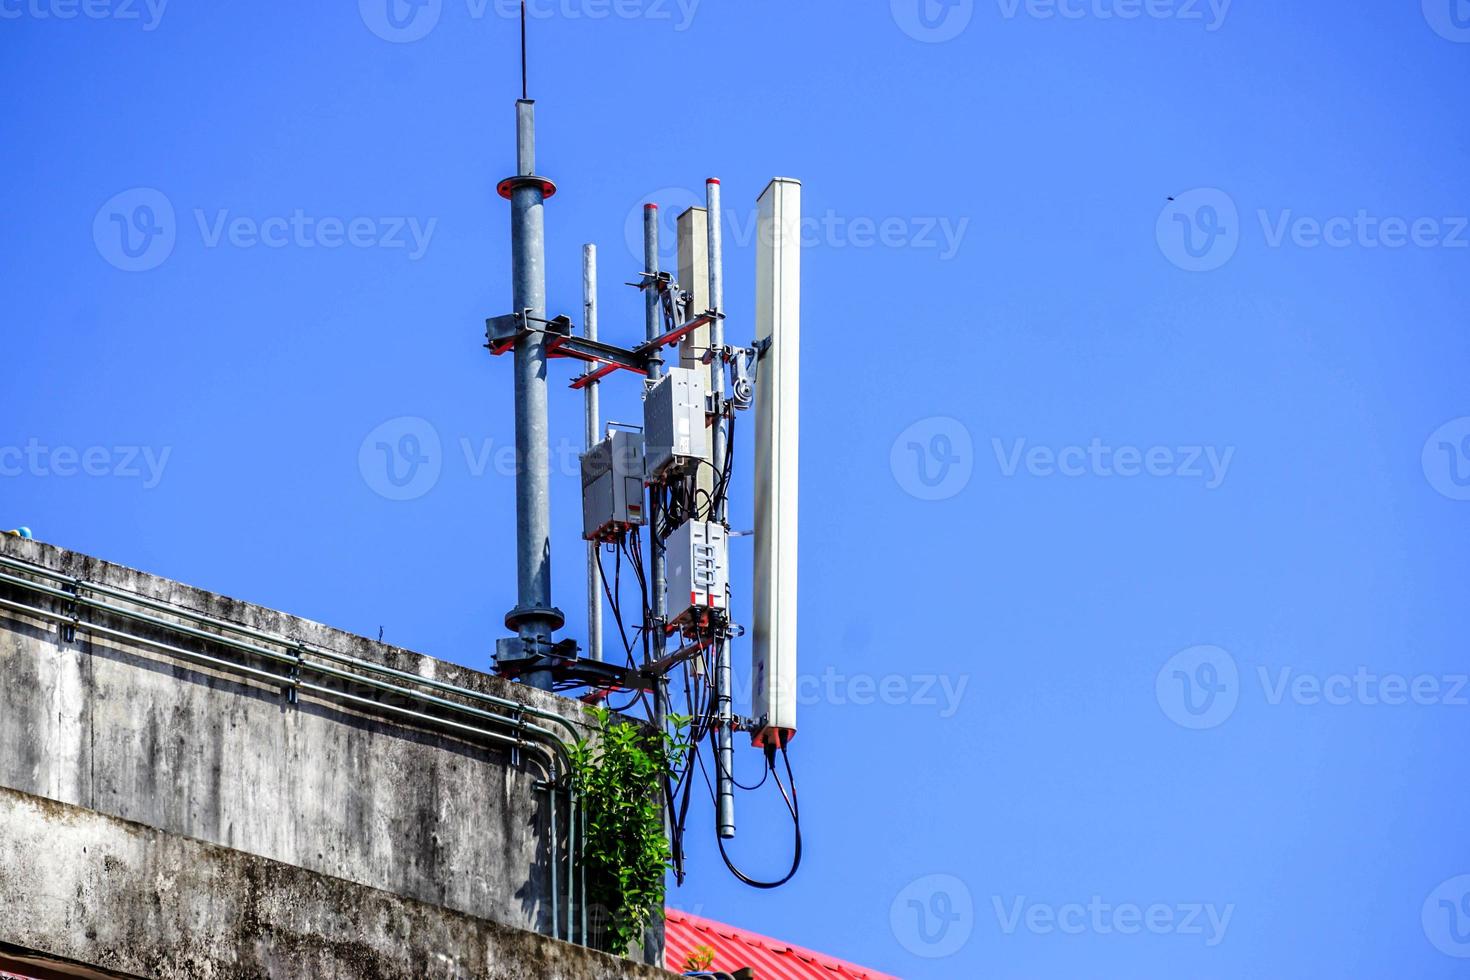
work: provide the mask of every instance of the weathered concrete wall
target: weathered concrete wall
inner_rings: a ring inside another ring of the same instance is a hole
[[[418,980],[424,978],[465,978],[569,980],[655,980],[669,973],[341,880],[10,790],[0,790],[0,927],[7,943],[126,975],[184,980],[307,976],[316,980]]]
[[[171,658],[137,645],[80,631],[70,643],[54,624],[0,608],[0,785],[523,929],[550,931],[548,799],[535,785],[545,774],[525,758],[513,766],[508,752],[389,720],[381,712],[348,710],[306,695],[292,706],[275,686]],[[38,543],[0,536],[0,552],[188,609],[472,689],[533,703],[581,724],[582,716],[574,703],[313,623]],[[102,624],[207,652],[211,644],[195,643],[89,611]],[[64,605],[0,582],[0,596],[53,610]]]

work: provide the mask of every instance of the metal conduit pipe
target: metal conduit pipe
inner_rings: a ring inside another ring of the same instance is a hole
[[[371,662],[306,643],[273,635],[253,628],[182,609],[38,566],[31,566],[0,555],[0,567],[14,568],[71,584],[77,588],[112,596],[133,604],[144,606],[215,628],[235,633],[292,650],[304,650],[321,657],[387,676],[395,677],[438,690],[501,707],[558,724],[576,741],[581,735],[572,723],[559,715],[518,701],[484,693]],[[298,658],[293,654],[281,654],[250,645],[239,644],[228,637],[141,615],[135,611],[122,609],[63,590],[16,578],[0,573],[0,580],[168,629],[172,629],[259,655],[295,664]],[[554,734],[543,728],[535,727],[528,729],[555,738]]]
[[[425,704],[430,704],[508,726],[518,731],[540,736],[567,760],[565,743],[553,732],[541,726],[435,696],[314,662],[303,656],[295,656],[178,623],[171,623],[146,614],[120,608],[105,602],[1,573],[0,581],[56,598],[143,623],[158,628],[214,643],[307,671],[356,683]],[[281,645],[291,648],[304,649],[304,645],[287,640],[277,640]],[[289,682],[289,678],[277,678]]]
[[[158,600],[131,594],[119,589],[0,555],[0,566],[38,575],[83,589],[198,623],[290,649],[304,649],[320,657],[386,676],[391,676],[442,691],[505,708],[559,725],[566,730],[572,741],[580,740],[580,734],[574,725],[558,714],[511,699],[488,694],[357,658],[314,645],[278,636],[250,627],[173,606]],[[11,579],[0,573],[0,581],[7,581],[26,587],[47,588],[24,580]],[[46,593],[74,601],[79,597],[63,590],[51,589]],[[134,615],[129,611],[104,605],[96,606],[126,616]],[[229,638],[202,632],[201,637],[227,643]],[[165,628],[177,625],[164,623]],[[158,623],[150,618],[147,622]],[[261,655],[274,656],[268,652]]]
[[[0,597],[0,607],[5,608],[38,618],[53,621],[63,625],[73,625],[97,634],[144,645],[167,653],[222,669],[243,673],[274,684],[289,682],[289,678],[279,674],[172,646],[163,642],[149,639],[95,624],[82,622],[78,618],[53,611],[27,605]]]
[[[414,701],[462,713],[517,732],[512,736],[323,686],[84,621],[79,617],[0,598],[0,607],[127,642],[136,643],[181,658],[375,710],[386,711],[426,725],[486,739],[519,749],[530,747],[541,759],[546,770],[550,824],[552,936],[574,941],[578,856],[577,823],[578,795],[568,787],[563,790],[569,808],[567,842],[566,936],[562,936],[557,849],[558,762],[564,763],[570,773],[570,758],[565,742],[547,728],[321,664],[214,633],[150,616],[78,594],[82,590],[113,593],[125,600],[250,636],[291,649],[307,651],[308,645],[170,606],[36,566],[0,556],[0,565],[75,585],[78,593],[1,573],[0,581],[22,589],[247,653],[276,663],[365,686]],[[556,721],[576,735],[576,728],[559,716],[511,700],[492,696],[313,647],[312,652],[465,696],[511,708],[517,712]],[[586,943],[585,871],[583,867],[583,917],[582,942]]]

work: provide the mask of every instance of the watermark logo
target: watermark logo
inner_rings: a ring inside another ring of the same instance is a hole
[[[1131,936],[1146,932],[1153,935],[1172,935],[1202,938],[1206,947],[1217,947],[1224,939],[1235,910],[1233,902],[1222,907],[1212,903],[1153,903],[1145,906],[1129,902],[1113,904],[1094,894],[1086,903],[1070,902],[1058,905],[1029,901],[1024,895],[1008,899],[992,895],[992,906],[1002,933],[1010,936],[1022,929],[1033,935],[1046,936],[1057,934],[1075,936],[1087,934]]]
[[[331,250],[339,248],[404,250],[409,261],[418,261],[426,254],[439,220],[435,217],[422,222],[417,216],[356,217],[313,216],[298,208],[289,215],[276,215],[261,219],[245,215],[232,215],[229,209],[218,209],[212,214],[196,207],[193,216],[204,247],[212,249],[225,245],[239,249],[262,247],[276,250],[291,247],[302,249],[321,248]]]
[[[1448,956],[1458,958],[1470,958],[1470,875],[1461,875],[1443,882],[1430,893],[1422,906],[1421,921],[1425,935],[1436,949]]]
[[[0,478],[11,479],[23,477],[44,478],[111,478],[140,481],[144,490],[152,490],[161,483],[172,454],[172,446],[96,446],[48,445],[32,437],[23,445],[0,445]]]
[[[600,21],[611,19],[669,22],[676,33],[690,30],[702,0],[527,0],[525,10],[527,18],[534,21],[551,19]],[[363,21],[372,33],[385,40],[395,43],[409,43],[423,39],[439,25],[443,11],[443,0],[359,0],[359,10]],[[477,23],[489,16],[507,20],[518,20],[521,15],[521,0],[464,0],[465,17]]]
[[[890,0],[892,16],[899,27],[904,33],[915,40],[926,43],[942,43],[955,39],[967,29],[974,15],[975,0]]]
[[[17,20],[21,19],[70,21],[81,17],[90,20],[138,21],[145,32],[154,31],[161,22],[168,0],[0,0],[0,20]]]
[[[1403,248],[1470,250],[1470,216],[1414,216],[1376,215],[1363,207],[1353,213],[1323,216],[1300,214],[1289,208],[1273,210],[1259,208],[1254,211],[1264,245],[1269,249],[1398,250]],[[1188,271],[1207,272],[1220,268],[1233,257],[1245,232],[1235,201],[1219,189],[1205,188],[1190,191],[1168,201],[1156,224],[1156,236],[1163,254],[1175,265]]]
[[[1239,212],[1233,199],[1223,191],[1215,188],[1197,188],[1173,197],[1161,211],[1156,224],[1156,238],[1161,251],[1170,262],[1182,269],[1193,272],[1213,271],[1223,266],[1235,255],[1241,240]]]
[[[1433,30],[1442,37],[1455,43],[1470,43],[1470,0],[1422,0],[1422,7],[1425,18]]]
[[[423,220],[416,216],[317,216],[297,207],[291,213],[264,217],[234,214],[226,208],[212,210],[192,209],[193,225],[204,248],[266,249],[378,249],[403,252],[409,261],[418,261],[426,254],[438,225],[438,218]],[[112,197],[96,214],[93,225],[93,240],[101,256],[116,268],[131,272],[152,271],[172,256],[180,231],[172,201],[160,191],[150,188],[135,188]]]
[[[443,455],[439,433],[432,424],[423,418],[407,416],[388,420],[371,431],[362,441],[358,456],[359,471],[368,487],[383,498],[396,501],[408,501],[422,497],[434,488],[442,473]]]
[[[1197,730],[1214,728],[1224,723],[1234,713],[1240,697],[1239,672],[1234,658],[1218,646],[1200,645],[1183,650],[1169,659],[1156,676],[1156,698],[1165,715],[1182,727]]]
[[[1186,23],[1201,22],[1207,34],[1215,32],[1222,28],[1233,0],[997,0],[1003,19],[1013,20],[1023,12],[1032,19],[1077,21],[1087,19],[1106,21],[1115,20],[1129,21],[1144,18],[1155,20],[1173,20]]]
[[[959,253],[972,221],[967,217],[937,216],[848,216],[829,209],[819,214],[803,214],[798,232],[802,248],[924,250],[935,252],[940,261],[952,260]],[[678,216],[691,207],[704,207],[705,198],[684,187],[667,187],[642,197],[628,212],[625,221],[625,241],[632,256],[641,264],[644,258],[644,223],[647,204],[658,204],[660,268],[669,269],[676,266]],[[756,242],[760,224],[757,208],[726,208],[722,211],[722,228],[726,248],[748,248]]]
[[[892,673],[879,676],[861,673],[851,675],[840,673],[829,664],[820,676],[804,673],[797,676],[793,696],[797,704],[804,706],[822,704],[843,707],[868,707],[878,705],[893,707],[936,708],[941,719],[950,719],[958,713],[970,680],[969,675]],[[737,679],[733,686],[733,693],[739,703],[749,700],[751,684]]]
[[[1010,479],[1023,470],[1032,477],[1044,478],[1059,475],[1066,478],[1135,478],[1143,476],[1158,478],[1176,478],[1201,481],[1206,490],[1216,490],[1223,484],[1236,451],[1235,446],[1219,447],[1208,445],[1161,446],[1112,446],[1095,437],[1088,444],[1053,447],[1042,445],[1029,446],[1024,438],[1014,439],[1009,446],[1001,438],[992,438],[992,449],[1002,475]]]
[[[1360,664],[1351,672],[1321,673],[1298,670],[1291,666],[1270,667],[1259,663],[1253,672],[1265,704],[1275,708],[1287,703],[1304,707],[1330,706],[1470,708],[1470,674],[1378,672]],[[1217,727],[1230,718],[1247,686],[1231,654],[1215,646],[1195,646],[1173,656],[1156,676],[1156,697],[1166,716],[1183,727],[1197,730]]]
[[[1379,674],[1360,664],[1351,675],[1342,672],[1323,675],[1296,671],[1288,665],[1274,671],[1261,664],[1257,669],[1257,676],[1267,703],[1276,707],[1289,699],[1292,703],[1304,706],[1328,705],[1333,706],[1355,705],[1396,707],[1405,705],[1463,707],[1470,706],[1467,689],[1470,685],[1470,674],[1419,674],[1411,676],[1397,673]]]
[[[160,191],[150,188],[134,188],[115,195],[98,210],[93,222],[93,241],[100,255],[114,267],[127,272],[143,272],[156,268],[169,258],[176,244],[177,227],[174,209],[170,199]]]
[[[939,959],[953,955],[964,947],[972,935],[975,923],[974,899],[965,883],[954,875],[934,874],[917,879],[906,886],[895,897],[890,908],[890,928],[904,949],[916,956],[928,959]]]
[[[1423,471],[1430,485],[1443,496],[1458,501],[1470,500],[1470,417],[1462,417],[1447,422],[1434,432],[1425,443],[1422,454]]]
[[[890,468],[897,483],[906,492],[919,500],[934,501],[952,498],[965,489],[973,474],[975,454],[971,434],[963,423],[951,417],[931,417],[917,421],[899,433],[892,445],[890,453]]]
[[[674,31],[681,33],[690,30],[702,0],[527,0],[526,9],[528,18],[534,20],[558,19],[599,21],[613,18],[627,20],[644,20],[670,23]],[[511,20],[519,17],[520,0],[467,0],[470,16],[475,19],[483,17],[487,3],[493,3],[495,15]]]
[[[1274,214],[1259,208],[1257,215],[1267,247],[1278,249],[1289,245],[1302,249],[1328,248],[1341,250],[1350,248],[1395,250],[1407,247],[1459,249],[1470,248],[1470,218],[1462,216],[1430,217],[1377,216],[1360,207],[1353,216],[1340,215],[1323,218],[1297,214],[1288,208]]]
[[[437,25],[442,14],[442,0],[359,0],[359,10],[363,21],[370,31],[384,40],[395,43],[408,43],[417,41],[428,35]]]

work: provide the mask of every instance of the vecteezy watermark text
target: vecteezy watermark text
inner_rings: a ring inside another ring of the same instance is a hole
[[[1209,490],[1218,489],[1225,481],[1236,452],[1236,447],[1199,444],[1136,446],[1111,444],[1096,436],[1087,443],[1056,446],[1030,444],[1026,438],[991,437],[991,448],[1000,474],[1007,479],[1023,474],[1036,478],[1167,478],[1197,481]],[[941,501],[959,494],[968,484],[975,469],[975,447],[970,431],[962,421],[944,415],[917,420],[898,434],[890,448],[890,468],[898,485],[917,500]]]
[[[1206,489],[1215,490],[1224,482],[1236,450],[1233,446],[1221,448],[1207,445],[1177,446],[1111,446],[1094,437],[1086,446],[1074,445],[1059,447],[1029,446],[1023,437],[1008,443],[1000,438],[992,438],[992,449],[1003,477],[1013,477],[1023,470],[1032,477],[1048,477],[1058,475],[1069,478],[1094,477],[1106,478],[1117,477],[1128,479],[1137,477],[1176,478],[1202,481]]]
[[[946,719],[953,717],[958,711],[970,680],[968,675],[891,673],[878,676],[863,673],[851,674],[842,673],[829,665],[821,675],[802,674],[797,677],[795,697],[799,705],[821,704],[864,707],[873,705],[927,707],[939,707],[938,717]],[[749,692],[740,692],[737,685],[734,693],[738,700],[743,695],[748,698]]]
[[[677,33],[687,31],[692,25],[701,0],[527,0],[525,8],[528,19],[537,20],[551,19],[601,21],[611,19],[668,22]],[[371,32],[384,40],[396,43],[409,43],[423,39],[439,25],[445,6],[444,0],[359,0],[359,12],[363,22]],[[492,16],[503,19],[518,19],[521,15],[521,0],[464,0],[465,15],[473,22]]]
[[[436,486],[447,464],[451,460],[473,479],[492,477],[513,478],[523,465],[514,444],[487,437],[460,436],[453,443],[454,451],[446,461],[445,444],[437,428],[428,420],[414,416],[402,416],[382,422],[365,436],[359,447],[359,471],[366,485],[373,491],[390,500],[407,501],[424,496]],[[565,477],[579,477],[581,472],[580,457],[585,450],[580,444],[563,439],[548,448],[544,464],[550,473]]]
[[[313,215],[299,207],[284,215],[259,216],[234,214],[229,208],[208,209],[194,208],[191,215],[202,245],[209,249],[293,248],[334,250],[340,248],[398,250],[412,262],[421,259],[427,251],[439,220],[414,216],[353,216]],[[158,189],[136,187],[114,196],[100,208],[93,220],[93,241],[101,257],[122,271],[141,272],[160,267],[173,253],[180,232],[173,202]]]
[[[1222,28],[1233,0],[994,0],[1001,19],[1008,22],[1023,18],[1041,21],[1069,21],[1092,20],[1102,21],[1169,20],[1203,25],[1205,32],[1213,33]],[[891,14],[898,27],[911,38],[926,43],[940,43],[952,40],[963,34],[971,24],[976,12],[976,0],[890,0]]]
[[[803,215],[800,227],[800,243],[803,248],[915,250],[933,252],[940,261],[949,261],[959,254],[972,221],[969,217],[921,215],[847,215],[830,208],[819,214]],[[646,204],[658,204],[659,236],[662,258],[671,264],[676,260],[677,217],[691,207],[705,207],[705,198],[684,187],[667,187],[644,196],[629,211],[625,219],[625,240],[631,254],[641,261],[643,257],[644,216]],[[746,248],[755,242],[759,227],[758,210],[727,207],[723,209],[722,225],[726,247]]]
[[[1029,901],[1025,896],[1004,897],[996,895],[990,901],[1002,932],[1010,936],[1020,930],[1039,936],[1059,934],[1074,936],[1086,934],[1132,936],[1141,934],[1201,937],[1207,947],[1217,946],[1223,941],[1236,906],[1232,903],[1221,907],[1211,903],[1153,903],[1144,905],[1128,902],[1112,904],[1095,895],[1086,902],[1055,904]]]
[[[1274,707],[1289,703],[1300,706],[1433,707],[1470,707],[1470,674],[1382,672],[1361,664],[1352,670],[1321,674],[1284,666],[1257,665],[1253,673],[1265,704]],[[1234,656],[1218,646],[1206,645],[1187,648],[1168,659],[1155,678],[1155,696],[1165,715],[1181,727],[1199,730],[1219,727],[1232,716],[1247,688]]]
[[[132,446],[49,446],[32,437],[23,445],[0,445],[0,478],[10,479],[26,476],[40,478],[107,477],[140,481],[144,489],[153,489],[160,484],[172,453],[172,447]]]
[[[259,218],[248,216],[233,216],[227,208],[208,213],[196,208],[193,213],[202,240],[207,248],[217,248],[223,243],[236,248],[252,248],[258,246],[275,249],[291,247],[335,249],[345,246],[360,249],[407,249],[407,259],[416,261],[424,256],[439,219],[431,218],[424,222],[413,216],[343,218],[334,216],[314,217],[297,208],[290,215]]]
[[[1297,214],[1290,208],[1273,213],[1261,208],[1257,213],[1267,246],[1280,249],[1289,241],[1293,246],[1306,249],[1325,247],[1340,249],[1356,247],[1367,249],[1433,248],[1470,249],[1470,218],[1463,216],[1425,217],[1376,216],[1361,208],[1352,216],[1331,216],[1324,218]]]
[[[996,0],[1002,15],[1008,21],[1022,15],[1039,20],[1059,19],[1064,20],[1116,20],[1127,21],[1145,19],[1201,23],[1206,31],[1212,33],[1222,28],[1234,0]]]
[[[1224,942],[1236,905],[1199,902],[1111,902],[1096,894],[1083,901],[1056,903],[1034,901],[1025,895],[991,895],[990,906],[1001,935],[1010,936],[1023,932],[1042,937],[1087,935],[1132,937],[1141,935],[1196,937],[1208,948]],[[976,925],[976,905],[967,883],[951,874],[930,874],[908,883],[896,894],[890,906],[890,926],[896,939],[910,953],[929,960],[955,955],[969,942]]]
[[[1267,703],[1274,706],[1289,700],[1298,705],[1309,706],[1321,704],[1340,706],[1355,704],[1370,706],[1380,705],[1393,707],[1406,705],[1463,707],[1470,706],[1470,674],[1417,674],[1412,676],[1391,672],[1381,674],[1361,665],[1351,673],[1334,673],[1326,675],[1299,672],[1289,666],[1272,669],[1265,666],[1257,666],[1257,676]]]
[[[95,21],[110,20],[125,22],[137,21],[145,32],[150,32],[159,27],[169,0],[0,0],[0,20],[71,21],[82,19]]]
[[[1349,215],[1303,215],[1290,208],[1274,210],[1260,208],[1254,213],[1263,241],[1268,248],[1394,250],[1407,248],[1456,250],[1470,248],[1470,215],[1425,215],[1415,216],[1379,215],[1361,207]],[[1169,199],[1156,221],[1156,239],[1161,251],[1173,264],[1188,271],[1207,272],[1223,267],[1236,253],[1247,231],[1235,200],[1221,189],[1204,187],[1187,191]]]

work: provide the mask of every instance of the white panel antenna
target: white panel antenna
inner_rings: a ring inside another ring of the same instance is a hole
[[[757,246],[756,343],[761,353],[756,374],[755,543],[753,637],[753,745],[772,748],[785,746],[796,731],[798,487],[799,429],[801,184],[797,180],[776,178],[759,197]]]

